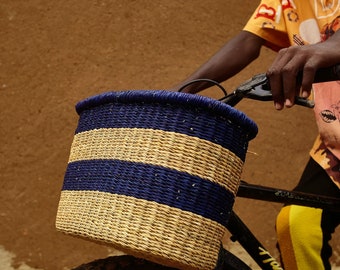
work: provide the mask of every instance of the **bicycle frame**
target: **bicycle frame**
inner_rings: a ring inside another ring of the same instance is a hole
[[[242,180],[237,194],[238,198],[239,197],[254,199],[265,201],[281,203],[299,205],[324,209],[335,212],[340,212],[340,199],[326,196],[322,196],[314,194],[292,191],[257,185],[249,184],[243,181]]]
[[[231,238],[230,238],[233,242],[238,241],[240,244],[260,267],[265,270],[283,270],[279,263],[260,242],[236,214],[233,210],[230,215],[229,220],[227,226],[228,231],[232,234]]]
[[[264,201],[299,205],[326,209],[332,211],[336,211],[340,212],[340,199],[312,194],[286,190],[257,185],[249,184],[243,181],[242,180],[236,197],[240,197]],[[234,211],[232,211],[227,226],[228,231],[231,233],[231,241],[238,241],[240,244],[260,267],[265,270],[276,270],[283,269],[280,264],[261,243],[254,235],[237,215]]]

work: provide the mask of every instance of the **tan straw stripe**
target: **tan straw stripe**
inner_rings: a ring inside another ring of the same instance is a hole
[[[201,269],[214,269],[216,263],[222,237],[225,231],[224,227],[218,223],[194,214],[164,205],[127,196],[94,191],[62,191],[56,221],[57,229],[66,233],[74,234],[95,240],[107,242],[128,253],[140,256],[164,264],[172,266],[185,265],[184,269],[190,269],[189,266]]]
[[[243,164],[242,160],[229,150],[219,145],[206,140],[178,133],[159,130],[130,128],[102,128],[88,131],[76,134],[71,149],[69,162],[84,160],[101,159],[114,159],[162,166],[191,174],[219,184],[230,190],[235,196],[239,184],[239,180]]]

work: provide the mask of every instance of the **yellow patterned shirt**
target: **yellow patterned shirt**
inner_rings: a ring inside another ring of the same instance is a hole
[[[340,0],[262,0],[244,28],[245,31],[251,32],[261,37],[266,40],[265,46],[277,51],[283,48],[295,45],[300,46],[308,44],[313,44],[324,41],[340,28]],[[320,134],[317,138],[310,152],[311,156],[315,160],[325,169],[340,189],[340,92],[340,82],[327,83],[314,84],[313,89],[316,107],[314,111]],[[328,90],[329,95],[320,94],[324,89]],[[331,90],[337,89],[338,91]]]

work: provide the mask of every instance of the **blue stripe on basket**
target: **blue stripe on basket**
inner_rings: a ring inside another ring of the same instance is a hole
[[[79,115],[82,111],[106,104],[139,104],[143,106],[148,106],[148,104],[158,104],[162,107],[168,105],[186,109],[191,108],[197,109],[197,111],[208,111],[212,114],[222,116],[232,121],[236,125],[241,126],[245,133],[249,133],[249,140],[255,137],[258,131],[255,123],[242,112],[224,103],[205,96],[161,90],[131,90],[129,91],[112,91],[93,96],[81,101],[76,105],[76,109]]]
[[[86,190],[106,192],[114,194],[124,195],[155,202],[191,212],[219,223],[225,227],[234,201],[234,197],[232,193],[219,185],[204,179],[174,170],[152,165],[115,160],[84,160],[76,162],[69,163],[65,176],[63,190]]]
[[[249,135],[244,129],[239,127],[221,115],[213,114],[207,110],[203,110],[200,108],[184,108],[173,105],[147,104],[106,104],[100,106],[91,108],[91,110],[86,110],[81,113],[78,126],[76,132],[77,133],[94,129],[107,128],[135,128],[156,129],[184,134],[196,137],[210,141],[230,150],[244,161],[249,139]]]

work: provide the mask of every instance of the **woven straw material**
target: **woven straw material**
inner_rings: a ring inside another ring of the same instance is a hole
[[[63,232],[109,243],[136,256],[169,266],[185,269],[214,269],[217,262],[221,241],[236,194],[249,140],[257,134],[256,125],[242,113],[220,102],[207,98],[189,94],[160,91],[128,91],[107,93],[87,99],[77,104],[76,109],[80,116],[78,125],[72,146],[57,214],[56,227]]]
[[[122,250],[138,257],[145,257],[146,253],[148,259],[162,264],[185,269],[213,269],[216,264],[217,256],[201,256],[205,254],[216,254],[220,249],[220,241],[211,241],[211,239],[221,239],[225,230],[222,225],[189,212],[186,212],[160,204],[127,196],[90,191],[75,192],[71,191],[63,191],[61,197],[60,211],[62,211],[62,216],[58,221],[59,230],[66,230],[71,233],[110,243]]]

